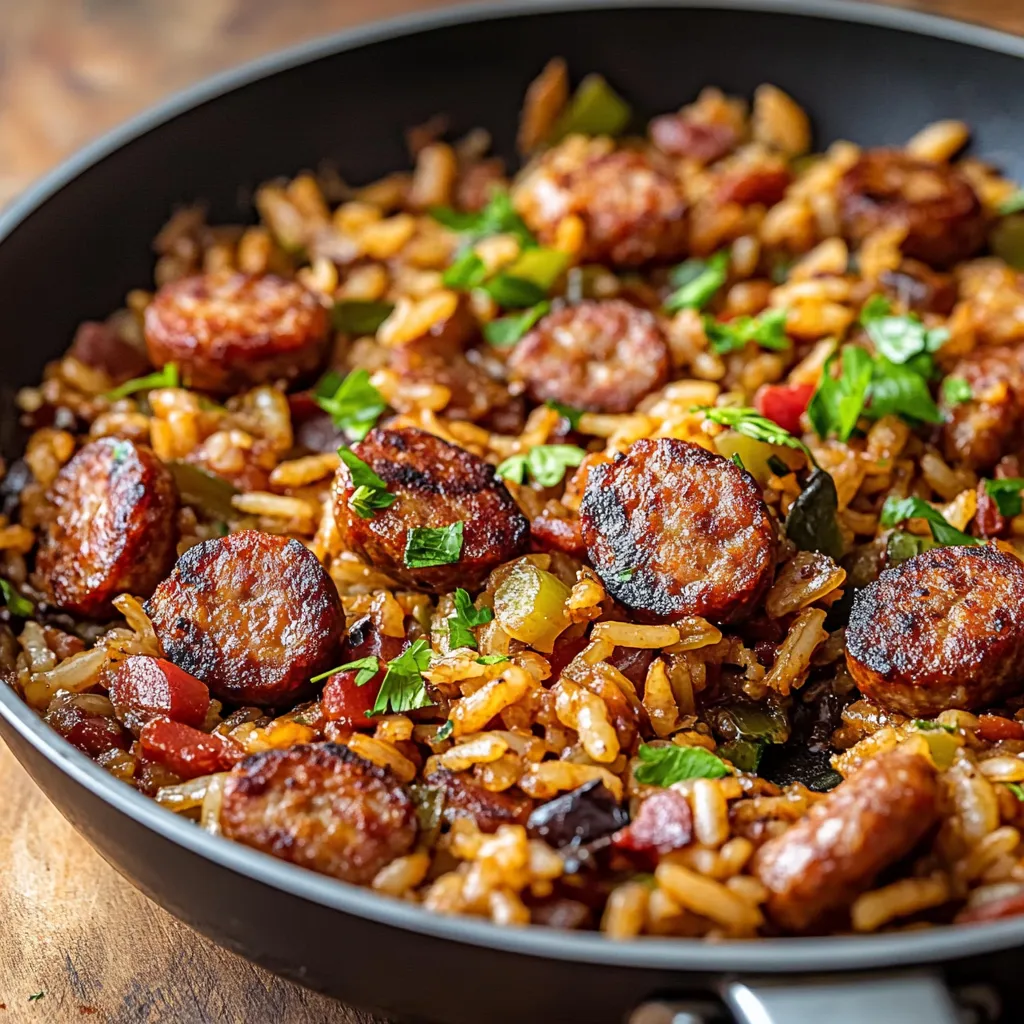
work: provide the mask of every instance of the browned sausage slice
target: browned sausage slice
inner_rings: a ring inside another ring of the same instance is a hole
[[[170,576],[159,586],[146,606],[167,658],[206,684],[217,698],[231,702],[273,706],[288,704],[309,690],[309,679],[328,668],[344,631],[344,617],[336,586],[315,556],[299,541],[248,529],[195,545],[182,555]]]
[[[163,286],[145,311],[145,334],[150,360],[159,368],[170,362],[177,364],[185,384],[203,390],[228,393],[275,380],[292,381],[315,372],[324,357],[329,338],[327,312],[316,296],[298,283],[273,275],[257,276],[226,272],[184,278]]]
[[[544,317],[516,346],[509,363],[512,376],[524,381],[530,397],[538,402],[554,400],[586,410],[609,413],[630,412],[641,399],[667,382],[669,370],[669,348],[663,332],[653,314],[622,300],[588,301],[556,311]]]
[[[382,867],[411,850],[417,832],[415,809],[407,792],[388,771],[363,760],[343,746],[327,743],[264,752],[250,757],[236,765],[225,785],[220,820],[224,835],[276,857],[354,884],[368,884]]]
[[[147,597],[173,564],[177,539],[178,494],[169,471],[150,449],[126,440],[104,438],[84,446],[59,473],[49,493],[54,515],[41,537],[36,563],[37,574],[43,577],[55,603],[70,612],[97,618],[113,614],[112,599],[123,592]]]
[[[1024,565],[1015,557],[988,546],[934,548],[887,570],[855,597],[846,634],[847,665],[861,692],[886,708],[915,717],[929,717],[951,708],[973,709],[1018,693],[1024,683]]]
[[[732,622],[749,614],[770,584],[776,563],[777,537],[775,524],[752,477],[729,460],[686,441],[665,438],[640,440],[613,463],[595,466],[590,472],[580,509],[583,537],[592,563],[612,596],[645,617],[664,620],[697,615],[718,622]]]
[[[863,891],[867,889],[882,870],[907,855],[932,827],[939,813],[936,771],[926,756],[897,749],[877,756],[848,778],[783,834],[769,841],[758,851],[753,865],[755,874],[769,891],[767,908],[774,921],[790,931],[804,931],[830,912],[847,906]]]
[[[491,464],[422,430],[404,429],[375,429],[351,450],[384,480],[396,500],[388,508],[376,510],[370,520],[359,517],[348,504],[354,492],[350,470],[342,464],[335,480],[334,514],[345,545],[351,550],[362,553],[372,564],[403,584],[443,593],[460,586],[471,589],[479,585],[491,570],[525,551],[530,527]],[[461,555],[456,562],[428,567],[406,567],[404,560],[408,531],[413,528],[440,528],[463,522]]]
[[[969,181],[954,169],[944,165],[916,159],[894,150],[877,149],[866,151],[840,181],[839,194],[843,232],[849,240],[859,243],[879,228],[898,225],[908,232],[901,248],[906,255],[939,267],[948,266],[974,255],[985,243],[986,221],[980,202]]]
[[[426,777],[424,782],[443,791],[443,818],[449,825],[459,818],[467,818],[473,821],[482,832],[493,833],[503,824],[514,824],[525,825],[535,804],[531,798],[517,791],[489,791],[465,773],[457,773],[444,769],[437,769]]]
[[[569,215],[579,216],[585,227],[585,241],[578,257],[583,261],[635,266],[657,260],[668,261],[684,255],[687,247],[687,203],[680,187],[669,171],[661,166],[654,154],[636,150],[608,151],[601,140],[586,143],[578,137],[572,137],[541,156],[525,174],[515,191],[515,205],[525,221],[546,245],[555,243],[560,222]]]

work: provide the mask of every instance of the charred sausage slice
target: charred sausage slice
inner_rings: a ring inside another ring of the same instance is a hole
[[[216,697],[230,702],[272,706],[288,704],[309,690],[309,679],[329,667],[344,631],[344,616],[335,584],[312,552],[297,541],[249,529],[193,546],[179,559],[171,575],[161,583],[146,606],[167,658],[207,685]]]
[[[846,636],[848,668],[861,691],[884,707],[914,717],[929,717],[949,708],[974,709],[1019,692],[1024,681],[1024,565],[1015,557],[985,546],[935,548],[887,570],[855,597]]]
[[[460,586],[471,589],[479,585],[491,570],[525,551],[530,526],[492,466],[464,450],[421,430],[407,428],[374,430],[351,450],[384,480],[396,500],[388,508],[376,510],[370,520],[359,517],[348,503],[354,492],[350,471],[342,464],[335,480],[334,514],[345,546],[364,555],[373,565],[405,585],[442,593]],[[404,557],[409,529],[444,527],[463,522],[463,540],[459,561],[436,566],[415,568],[405,566]]]
[[[937,267],[945,267],[972,256],[985,244],[986,221],[980,202],[969,181],[954,169],[944,165],[916,159],[894,150],[876,149],[865,152],[840,181],[839,196],[843,232],[849,240],[859,243],[879,228],[894,226],[907,230],[901,249],[908,256]]]
[[[768,587],[773,576],[777,546],[776,527],[752,477],[729,460],[686,441],[667,439],[641,439],[613,463],[595,466],[590,472],[580,510],[583,536],[591,562],[611,595],[646,618],[670,621],[683,616],[703,616],[715,622],[733,622],[749,613]]]
[[[525,825],[533,808],[533,799],[517,791],[489,791],[465,773],[457,773],[444,769],[437,769],[426,777],[424,782],[443,791],[444,796],[442,816],[445,822],[452,824],[456,819],[467,818],[473,821],[482,832],[493,833],[503,824]]]
[[[55,604],[71,612],[96,619],[114,614],[112,599],[123,592],[147,597],[173,564],[177,539],[178,494],[169,471],[150,449],[126,440],[107,438],[86,444],[61,470],[51,488],[52,517],[41,537],[36,562],[37,573],[43,577]]]
[[[145,311],[145,336],[150,359],[159,368],[170,362],[176,363],[187,386],[214,392],[230,393],[263,383],[279,380],[292,381],[315,372],[324,357],[329,338],[327,313],[317,297],[298,283],[273,275],[255,276],[225,271],[182,279],[163,286]]]
[[[220,821],[225,836],[298,865],[356,884],[368,884],[379,870],[411,849],[417,835],[415,808],[407,792],[388,771],[363,760],[343,746],[327,743],[264,752],[245,759],[233,769],[224,789]]]
[[[548,151],[530,168],[516,189],[514,201],[525,222],[545,244],[555,243],[560,223],[570,214],[579,217],[585,228],[585,241],[579,254],[580,260],[635,267],[655,260],[668,261],[684,255],[687,247],[687,203],[680,187],[669,171],[661,166],[655,154],[632,149],[609,152],[598,139],[588,144],[576,136]]]
[[[623,413],[631,411],[641,399],[664,384],[669,375],[669,349],[663,332],[653,314],[622,300],[587,301],[546,315],[516,346],[509,363],[512,376],[523,381],[531,398],[538,402],[553,400],[594,412]]]
[[[935,768],[925,756],[898,749],[878,755],[811,808],[807,815],[781,835],[767,842],[755,856],[754,872],[769,891],[767,909],[774,920],[789,931],[804,931],[830,912],[848,906],[861,892],[867,889],[882,870],[908,854],[930,829],[938,817],[938,789]]]

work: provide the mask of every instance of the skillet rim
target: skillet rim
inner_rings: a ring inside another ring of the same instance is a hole
[[[295,866],[248,847],[209,834],[124,785],[58,735],[7,686],[0,686],[0,714],[21,738],[68,777],[113,808],[177,846],[251,880],[337,911],[429,937],[521,955],[630,968],[730,973],[738,971],[785,973],[904,966],[973,956],[1024,944],[1024,917],[968,926],[942,926],[916,933],[719,941],[645,938],[631,942],[611,941],[596,933],[571,933],[544,927],[504,928],[479,919],[441,915]],[[660,7],[727,10],[812,17],[829,21],[864,24],[953,42],[1024,59],[1024,38],[974,24],[901,8],[884,7],[858,0],[640,0],[504,0],[498,3],[479,2],[428,12],[416,12],[335,33],[283,49],[220,73],[176,93],[91,142],[56,167],[0,211],[0,244],[65,185],[127,144],[197,106],[276,73],[368,44],[460,24],[534,14]]]

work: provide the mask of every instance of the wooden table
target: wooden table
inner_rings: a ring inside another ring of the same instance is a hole
[[[100,859],[47,802],[8,753],[0,745],[0,1024],[100,1021],[116,1024],[263,1024],[272,1020],[284,1024],[372,1024],[375,1019],[283,981],[208,942],[140,895]],[[0,0],[0,203],[89,138],[177,87],[268,50],[360,21],[440,5],[434,0],[199,0],[122,2],[118,0]],[[1024,5],[1018,0],[907,0],[909,6],[965,17],[1024,34]]]

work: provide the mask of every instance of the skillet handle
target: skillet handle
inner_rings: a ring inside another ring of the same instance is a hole
[[[739,1024],[959,1024],[961,1017],[940,974],[920,971],[866,975],[840,975],[797,978],[783,976],[727,980],[720,986],[720,994]]]

